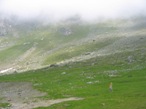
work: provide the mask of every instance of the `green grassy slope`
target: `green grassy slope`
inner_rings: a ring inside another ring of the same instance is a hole
[[[24,67],[26,63],[28,63],[39,62],[37,63],[39,66],[44,65],[55,64],[55,63],[63,61],[69,59],[73,57],[80,56],[86,52],[91,52],[95,50],[97,51],[99,47],[100,48],[106,46],[111,43],[115,41],[115,37],[106,39],[105,37],[99,35],[103,35],[107,33],[104,32],[113,32],[117,30],[117,28],[116,27],[112,28],[108,27],[106,23],[100,24],[70,24],[67,25],[63,24],[58,24],[54,26],[55,25],[33,27],[32,24],[27,23],[27,26],[24,22],[24,24],[14,26],[14,28],[12,32],[7,35],[5,39],[2,37],[0,37],[2,43],[1,44],[2,48],[0,51],[0,57],[1,65],[5,65],[12,61],[17,63],[22,66],[19,67]],[[26,59],[22,59],[26,61],[24,61],[18,62],[20,58],[22,58],[25,56]],[[32,48],[36,49],[31,53]],[[70,33],[69,34],[66,32],[70,31]],[[103,37],[103,41],[101,38],[98,37]],[[70,48],[72,48],[72,51],[70,51]],[[2,47],[5,45],[7,47]],[[31,64],[28,65],[31,66]]]
[[[13,62],[20,67],[18,68],[26,69],[24,68],[32,69],[52,64],[68,62],[75,61],[79,58],[82,60],[86,60],[87,59],[92,58],[92,53],[94,53],[94,57],[100,55],[104,55],[131,50],[139,49],[145,46],[146,37],[145,36],[145,30],[146,30],[140,22],[140,20],[135,21],[137,22],[126,20],[109,21],[111,20],[105,22],[92,24],[80,23],[59,23],[55,25],[50,24],[50,25],[43,26],[34,22],[26,22],[13,26],[13,32],[8,34],[8,38],[0,38],[1,42],[1,46],[7,46],[2,48],[0,51],[0,65],[6,65]],[[143,27],[142,29],[139,27]]]
[[[48,67],[41,69],[28,71],[23,73],[0,76],[0,82],[30,82],[33,84],[34,88],[46,93],[48,94],[42,98],[45,99],[52,99],[74,97],[80,97],[85,99],[78,101],[71,101],[53,105],[50,107],[41,107],[37,109],[145,109],[146,107],[146,87],[146,47],[145,49],[146,43],[146,31],[145,33],[146,28],[140,23],[136,23],[132,21],[126,21],[124,20],[115,22],[111,21],[107,21],[106,23],[89,24],[85,24],[75,25],[76,24],[64,25],[60,24],[53,26],[48,26],[38,27],[34,29],[23,27],[19,28],[19,37],[11,37],[11,40],[7,39],[0,38],[3,43],[6,42],[10,43],[12,45],[0,50],[0,65],[1,64],[17,61],[17,64],[24,66],[28,66],[45,65],[54,64],[68,60],[75,60],[72,62],[68,62],[62,66],[58,66]],[[109,92],[109,83],[113,81],[113,92]],[[0,108],[9,105],[8,103],[0,103]],[[65,30],[71,30],[72,34],[66,35]],[[82,58],[82,61],[78,61],[79,58]]]
[[[145,64],[146,66],[146,61],[145,57],[139,57],[140,51],[135,51],[133,52],[128,52],[115,54],[113,55],[100,57],[92,60],[87,60],[86,62],[76,63],[64,66],[63,67],[47,68],[34,71],[25,72],[20,74],[15,74],[3,76],[0,77],[0,82],[11,82],[15,81],[20,82],[32,82],[35,88],[48,94],[42,99],[54,99],[58,98],[77,97],[85,98],[80,101],[74,101],[66,102],[54,105],[50,107],[41,107],[37,109],[84,109],[98,109],[96,108],[105,109],[111,109],[115,108],[120,109],[126,108],[125,109],[146,109],[145,101],[146,97],[145,91],[146,75],[145,71],[146,71]],[[129,63],[127,56],[134,54],[134,61]],[[113,92],[110,92],[108,87],[110,82],[113,82]]]

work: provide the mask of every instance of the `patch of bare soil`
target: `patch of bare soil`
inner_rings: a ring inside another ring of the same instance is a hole
[[[8,109],[31,109],[39,107],[47,107],[57,103],[65,102],[66,101],[77,100],[81,100],[81,98],[76,98],[76,97],[60,99],[52,100],[42,100],[38,98],[44,96],[47,94],[38,91],[34,89],[33,90],[32,84],[25,82],[7,82],[3,83],[0,83],[0,97],[1,97],[4,99],[0,100],[1,104],[2,102],[6,102],[11,104],[11,107]]]

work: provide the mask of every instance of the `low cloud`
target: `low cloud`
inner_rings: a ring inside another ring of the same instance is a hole
[[[39,18],[43,19],[44,18],[49,19],[53,21],[56,21],[67,18],[71,16],[77,15],[81,16],[82,19],[87,20],[95,20],[101,18],[126,18],[139,15],[146,15],[146,0],[1,0],[0,3],[0,14],[6,17],[13,15],[17,16],[22,19]]]

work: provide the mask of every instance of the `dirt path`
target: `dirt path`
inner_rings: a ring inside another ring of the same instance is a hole
[[[22,83],[16,82],[7,82],[5,83],[0,83],[0,97],[4,98],[0,101],[1,102],[7,103],[6,102],[11,104],[11,107],[8,109],[31,109],[39,107],[47,107],[52,105],[55,104],[67,101],[77,100],[81,100],[83,99],[74,97],[61,99],[51,100],[42,100],[37,97],[45,96],[47,94],[38,91],[32,88],[32,84],[25,82],[20,82]]]
[[[74,97],[70,98],[61,99],[53,100],[46,100],[33,102],[27,103],[21,103],[11,102],[12,106],[10,109],[31,109],[39,107],[47,107],[52,105],[55,104],[67,101],[77,100],[81,100],[81,98],[77,98]]]

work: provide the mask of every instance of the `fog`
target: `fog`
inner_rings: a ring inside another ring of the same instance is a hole
[[[18,18],[23,19],[28,19],[37,18],[44,19],[48,19],[52,21],[58,21],[76,15],[80,16],[83,19],[89,21],[101,19],[113,18],[127,18],[140,15],[145,16],[146,14],[146,0],[0,0],[0,15],[3,17],[17,16]]]

